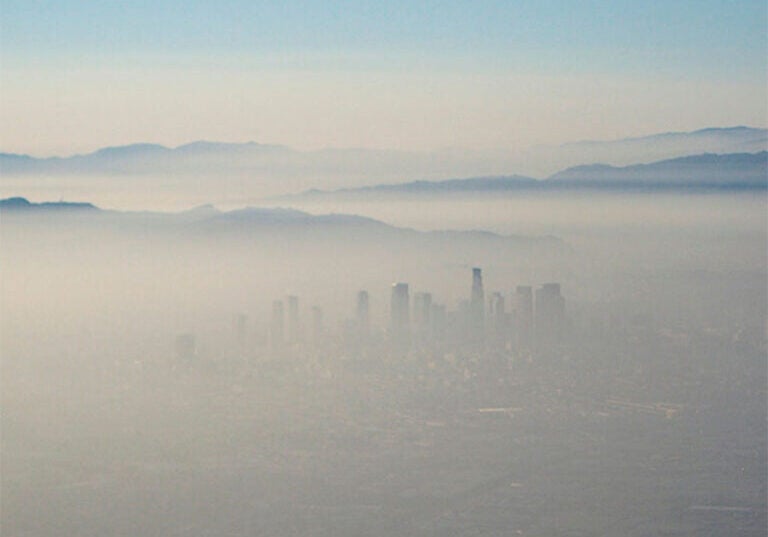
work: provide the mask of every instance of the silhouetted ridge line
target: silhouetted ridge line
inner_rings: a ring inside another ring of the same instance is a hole
[[[0,210],[11,211],[17,210],[22,211],[49,210],[58,210],[65,211],[69,210],[80,211],[84,210],[89,211],[100,211],[100,209],[91,203],[81,202],[66,202],[62,201],[56,202],[51,202],[33,203],[22,197],[13,197],[0,200]]]
[[[551,176],[547,181],[568,183],[575,182],[587,183],[594,182],[605,182],[667,185],[694,186],[765,186],[768,179],[768,152],[764,151],[759,153],[705,154],[681,157],[644,164],[619,167],[604,164],[582,165],[568,168]]]
[[[484,193],[531,190],[568,190],[576,188],[663,189],[715,188],[720,189],[760,189],[768,187],[768,151],[753,153],[714,154],[708,153],[635,165],[620,167],[597,163],[572,167],[558,172],[546,179],[538,179],[517,175],[509,176],[468,178],[437,181],[418,181],[333,190],[312,189],[296,195],[281,196],[272,199],[284,199],[398,194],[403,195],[416,195],[454,193]]]
[[[277,240],[310,236],[314,238],[352,240],[372,245],[383,244],[379,241],[401,246],[406,245],[460,241],[463,245],[516,246],[537,246],[565,248],[559,237],[547,236],[504,235],[482,230],[448,230],[424,231],[395,226],[368,217],[351,214],[313,214],[290,208],[267,208],[251,207],[223,212],[210,205],[205,205],[186,211],[173,213],[103,210],[89,203],[59,202],[33,203],[22,197],[0,199],[0,214],[5,216],[20,215],[32,224],[37,216],[46,216],[39,221],[49,224],[51,215],[64,225],[70,215],[91,214],[96,220],[77,220],[96,226],[108,226],[143,233],[158,233],[171,232],[178,237],[186,236],[192,238],[207,235],[218,237],[270,237]]]

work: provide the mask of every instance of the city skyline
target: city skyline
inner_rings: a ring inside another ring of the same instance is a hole
[[[322,317],[327,305],[314,303],[304,305],[300,296],[290,295],[272,301],[272,315],[266,332],[256,319],[250,327],[251,334],[247,336],[246,321],[252,316],[244,313],[235,314],[233,327],[236,346],[246,354],[255,351],[250,347],[262,333],[262,344],[267,344],[276,357],[293,348],[300,350],[325,344],[331,337],[343,342],[351,356],[374,343],[387,345],[396,353],[406,353],[413,349],[437,349],[445,346],[493,352],[523,353],[567,341],[569,320],[566,315],[565,298],[561,295],[560,283],[546,282],[539,284],[533,300],[532,285],[518,285],[505,291],[494,291],[485,297],[481,268],[475,266],[471,271],[471,286],[465,298],[460,298],[451,309],[429,290],[421,290],[411,293],[411,285],[405,282],[392,283],[386,323],[378,325],[370,321],[370,296],[368,290],[359,290],[354,295],[354,304],[336,321],[340,329],[324,328]],[[186,332],[177,336],[177,356],[188,356],[190,344],[186,341],[195,332]],[[509,311],[505,306],[507,296],[510,301]],[[186,343],[178,350],[180,340]]]
[[[92,1],[0,0],[0,525],[3,535],[43,537],[169,535],[346,537],[722,535],[768,537],[768,5],[767,0],[423,0],[220,0]]]

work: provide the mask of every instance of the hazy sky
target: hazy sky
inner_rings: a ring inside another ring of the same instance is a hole
[[[148,1],[68,1],[0,0],[0,150],[45,155],[88,151],[101,146],[144,141],[175,145],[198,139],[279,143],[298,147],[355,146],[415,149],[458,147],[479,150],[514,149],[534,144],[640,135],[663,131],[737,125],[766,126],[768,11],[765,0],[588,1],[554,0],[520,1],[349,1],[331,0],[292,2],[160,0]]]

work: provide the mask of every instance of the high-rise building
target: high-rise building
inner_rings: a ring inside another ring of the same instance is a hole
[[[503,294],[499,292],[493,292],[490,298],[489,303],[489,312],[495,323],[497,319],[501,318],[505,315],[506,311],[505,306],[505,299]]]
[[[418,334],[419,339],[424,340],[429,339],[432,302],[432,294],[427,292],[420,292],[414,294],[414,302],[413,309],[415,330]]]
[[[396,283],[392,285],[391,304],[391,317],[390,334],[394,345],[402,347],[408,345],[410,334],[410,318],[409,287],[407,283]]]
[[[517,286],[514,295],[514,302],[513,323],[517,350],[530,350],[533,342],[534,317],[533,302],[533,291],[531,286]]]
[[[509,326],[505,304],[505,299],[503,294],[499,292],[494,292],[491,297],[489,303],[489,308],[492,324],[492,333],[495,344],[499,347],[504,348],[508,339]]]
[[[482,316],[484,312],[484,293],[482,277],[482,268],[472,268],[471,304],[473,309],[477,309],[479,315]]]
[[[538,344],[544,344],[563,341],[565,325],[565,301],[561,294],[561,288],[559,283],[544,283],[540,289],[536,290],[535,299],[535,331]]]
[[[445,342],[447,326],[447,317],[446,308],[444,305],[432,304],[430,315],[430,335],[431,339],[434,344],[441,344]]]
[[[299,304],[298,297],[293,295],[287,296],[288,310],[287,335],[287,339],[290,344],[294,344],[300,341],[300,335]]]
[[[472,268],[472,283],[470,303],[469,336],[470,342],[476,345],[483,343],[484,339],[485,297],[484,293],[481,268]]]
[[[272,304],[272,314],[270,334],[270,341],[273,349],[278,349],[282,347],[284,343],[284,308],[282,300],[275,300]]]
[[[359,336],[363,338],[368,338],[370,331],[369,298],[368,291],[362,290],[357,293],[356,304],[356,326]]]

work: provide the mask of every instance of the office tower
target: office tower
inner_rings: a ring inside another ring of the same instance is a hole
[[[418,333],[420,339],[428,339],[429,335],[432,301],[432,293],[420,292],[414,295],[414,305],[413,309],[415,329]]]
[[[445,342],[447,326],[447,315],[445,305],[431,304],[430,321],[430,337],[433,343],[440,344]]]
[[[482,317],[484,313],[484,294],[482,278],[482,268],[472,268],[472,275],[471,303],[473,310],[476,310],[477,314]]]
[[[508,330],[509,326],[505,306],[505,300],[503,294],[498,292],[494,292],[491,297],[489,303],[489,310],[492,322],[493,337],[497,346],[504,347],[508,339]]]
[[[516,346],[518,350],[530,350],[533,342],[533,329],[534,325],[533,308],[533,292],[531,286],[517,286],[515,291],[514,308],[514,326],[516,338]]]
[[[362,338],[367,338],[370,332],[369,303],[369,296],[367,291],[362,290],[357,293],[356,306],[356,327],[359,334]]]
[[[537,339],[537,343],[544,344],[563,341],[565,326],[565,301],[561,294],[560,283],[544,283],[541,288],[536,291],[535,298],[535,331]]]
[[[273,349],[277,349],[282,347],[284,342],[284,311],[283,302],[280,300],[275,300],[272,304],[272,315],[270,337],[271,344]]]
[[[506,312],[505,307],[505,300],[503,294],[499,292],[494,292],[491,296],[489,302],[489,310],[491,317],[494,320],[494,324],[499,318],[503,318]]]
[[[484,294],[482,278],[482,270],[479,268],[472,268],[472,283],[470,305],[469,333],[468,335],[470,343],[477,345],[482,344],[484,340],[485,299]]]
[[[392,341],[395,346],[402,347],[407,346],[410,334],[409,288],[407,283],[396,283],[392,285],[391,304],[391,317],[390,334]]]
[[[294,344],[300,341],[300,336],[299,309],[298,297],[293,295],[287,296],[288,310],[287,339],[290,344]]]
[[[316,345],[320,344],[323,340],[324,336],[323,315],[323,310],[318,306],[312,306],[312,333],[313,343]]]

